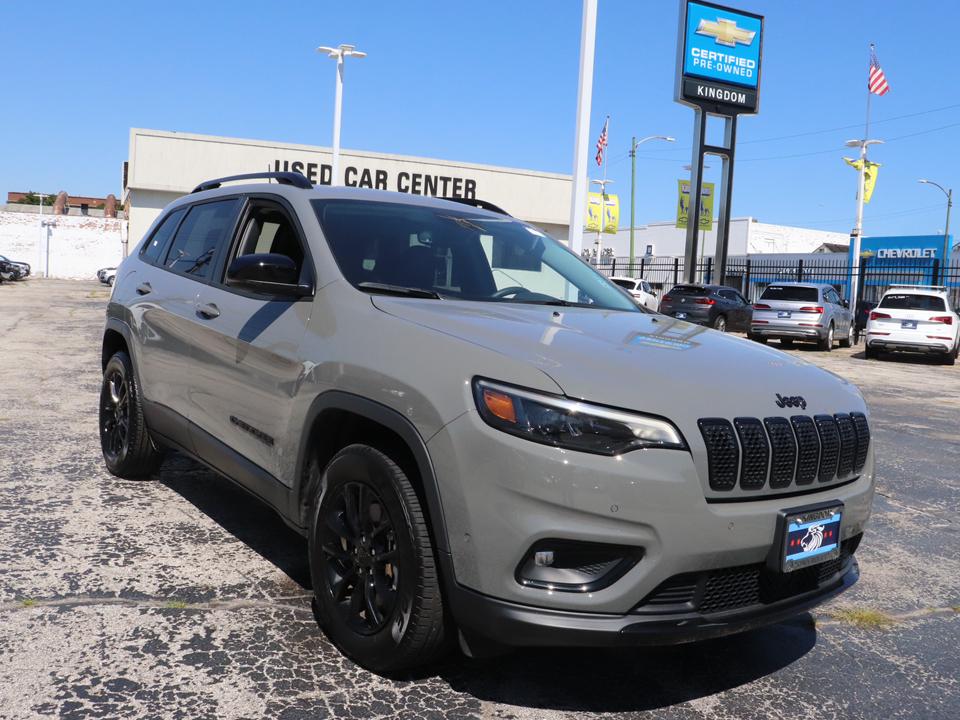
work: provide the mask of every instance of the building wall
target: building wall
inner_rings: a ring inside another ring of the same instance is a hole
[[[125,191],[130,209],[130,236],[133,244],[138,242],[164,207],[202,182],[219,177],[265,171],[300,171],[314,183],[329,184],[333,151],[321,147],[138,129],[130,130],[129,166]],[[444,197],[470,195],[494,203],[515,217],[540,225],[558,239],[568,240],[571,176],[456,162],[346,150],[340,149],[341,184]]]
[[[749,217],[731,219],[727,255],[739,255],[775,253],[810,253],[825,243],[848,245],[850,237],[845,234],[762,223]],[[648,245],[653,245],[652,255],[662,257],[684,257],[687,230],[675,227],[675,221],[650,224],[634,228],[634,256],[644,256]],[[615,234],[603,234],[601,240],[602,248],[613,248],[614,256],[625,257],[629,255],[629,228],[622,228]],[[716,221],[712,230],[700,233],[699,238],[704,256],[714,256],[716,248]],[[583,248],[595,249],[596,233],[584,233]]]
[[[125,220],[84,215],[52,215],[49,208],[44,208],[44,226],[40,226],[39,206],[20,206],[33,210],[28,212],[8,209],[0,210],[0,253],[14,260],[30,264],[32,276],[74,279],[95,279],[97,269],[117,265],[124,255],[123,242],[127,237]]]

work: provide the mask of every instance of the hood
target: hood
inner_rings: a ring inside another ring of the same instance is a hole
[[[503,354],[538,368],[554,380],[568,397],[604,405],[663,416],[685,425],[705,417],[760,417],[827,414],[866,410],[861,394],[850,382],[798,358],[749,340],[661,315],[575,308],[427,300],[373,296],[374,305],[386,313]],[[510,383],[511,377],[490,378]]]

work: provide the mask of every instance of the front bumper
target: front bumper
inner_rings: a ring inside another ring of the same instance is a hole
[[[741,632],[782,621],[807,611],[849,589],[859,578],[859,568],[852,554],[845,558],[838,570],[808,591],[775,601],[706,614],[693,611],[669,614],[642,614],[630,613],[617,615],[551,610],[521,605],[486,596],[450,582],[447,591],[455,621],[466,637],[477,637],[504,647],[541,646],[568,647],[577,646],[590,647],[669,645],[698,641]],[[446,577],[452,577],[452,568],[446,568]],[[445,555],[443,563],[449,565],[449,556]]]

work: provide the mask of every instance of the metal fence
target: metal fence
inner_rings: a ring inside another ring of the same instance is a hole
[[[768,285],[778,282],[807,282],[826,283],[834,286],[842,297],[846,297],[851,276],[846,257],[784,259],[735,257],[728,259],[725,284],[740,290],[750,301],[755,300]],[[858,300],[874,304],[892,284],[943,285],[948,288],[955,307],[960,306],[960,260],[952,259],[942,268],[939,259],[888,259],[866,258],[861,262],[858,286]],[[628,258],[602,258],[596,269],[605,276],[644,277],[660,297],[677,283],[685,282],[684,258],[635,258],[632,269]],[[698,260],[696,272],[697,282],[716,283],[718,276],[712,257]]]

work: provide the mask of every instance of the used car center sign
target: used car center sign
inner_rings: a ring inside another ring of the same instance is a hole
[[[725,114],[731,115],[756,113],[758,105],[762,43],[763,17],[709,3],[688,0],[680,29],[676,100],[697,106],[714,105],[728,106]]]

